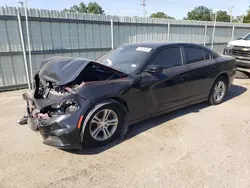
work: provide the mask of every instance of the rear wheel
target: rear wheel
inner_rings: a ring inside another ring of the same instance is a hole
[[[209,98],[209,103],[212,105],[216,105],[222,103],[222,101],[223,101],[227,91],[228,84],[225,78],[223,77],[219,77],[215,82],[210,93]]]
[[[124,119],[125,119],[123,111],[121,109],[118,104],[108,104],[101,107],[93,113],[93,114],[89,119],[86,126],[84,133],[84,140],[87,144],[88,145],[93,146],[97,146],[104,145],[112,141],[116,138],[117,138],[119,134],[124,123]]]

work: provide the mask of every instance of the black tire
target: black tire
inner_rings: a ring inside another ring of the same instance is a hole
[[[227,79],[223,76],[219,76],[221,77],[218,77],[214,83],[210,92],[209,98],[208,101],[210,105],[217,105],[223,102],[224,99],[226,95],[228,87],[228,83]],[[216,100],[214,96],[215,92],[216,92],[215,89],[216,85],[220,82],[223,82],[225,86],[225,91],[221,99],[220,100]]]
[[[125,121],[125,114],[122,109],[118,103],[111,103],[103,106],[98,109],[92,114],[87,123],[84,132],[83,140],[85,145],[93,147],[94,146],[102,146],[107,144],[115,140],[120,134],[121,130],[124,125]],[[115,131],[112,135],[112,136],[105,140],[99,141],[101,140],[97,140],[91,135],[90,128],[91,124],[90,124],[93,117],[104,109],[109,109],[116,113],[118,120],[118,124]]]
[[[240,79],[248,79],[249,77],[249,73],[242,71],[237,70],[235,78]]]

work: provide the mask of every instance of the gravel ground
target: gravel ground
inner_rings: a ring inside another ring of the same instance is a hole
[[[250,80],[236,80],[235,85],[230,88],[226,101],[222,104],[217,106],[209,106],[205,103],[196,105],[140,123],[130,127],[126,140],[116,142],[102,148],[88,149],[75,153],[70,152],[43,145],[41,135],[30,130],[27,125],[21,126],[15,122],[24,114],[25,104],[21,97],[22,90],[11,92],[0,93],[0,120],[0,187],[56,187],[60,188],[67,187],[117,187],[121,188],[134,187],[225,187],[250,187],[250,115],[250,91]]]

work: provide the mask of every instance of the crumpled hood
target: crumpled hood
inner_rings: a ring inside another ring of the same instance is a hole
[[[80,58],[66,57],[55,56],[45,60],[42,62],[41,67],[39,73],[39,77],[43,80],[52,82],[57,85],[64,85],[74,80],[89,63],[91,60],[84,59]]]
[[[56,85],[61,86],[69,83],[75,80],[80,74],[90,63],[94,63],[102,66],[112,70],[117,73],[124,75],[126,74],[122,72],[113,68],[96,62],[91,60],[80,58],[68,57],[64,57],[56,56],[45,60],[42,62],[41,67],[39,73],[39,78],[44,81],[52,82]]]
[[[250,40],[234,40],[236,41],[232,41],[227,44],[229,44],[235,46],[250,47]]]

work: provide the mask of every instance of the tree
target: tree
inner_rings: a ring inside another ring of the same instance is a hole
[[[230,16],[228,15],[226,11],[218,11],[217,13],[217,17],[216,21],[223,22],[230,22]]]
[[[159,12],[151,14],[151,16],[149,17],[154,18],[160,18],[171,19],[175,19],[175,18],[167,15],[163,12]]]
[[[194,20],[207,21],[211,21],[212,14],[212,10],[204,6],[200,6],[196,7],[191,11],[187,13],[187,18],[184,19],[190,20]]]
[[[233,18],[232,22],[237,23],[243,23],[244,15],[240,15],[242,16],[237,16]]]
[[[71,7],[69,8],[71,9],[63,9],[66,11],[72,12],[76,12],[87,13],[88,11],[88,9],[86,5],[82,2],[78,5],[74,5]]]
[[[244,17],[243,22],[244,23],[250,23],[250,5],[249,8],[247,11],[247,15]]]
[[[104,12],[104,11],[100,5],[95,2],[91,2],[88,4],[88,8],[87,8],[89,13],[98,14],[103,14]]]
[[[78,5],[74,5],[71,7],[69,8],[71,9],[64,9],[64,11],[75,12],[86,13],[99,14],[103,14],[104,12],[103,8],[98,4],[95,2],[89,2],[88,6],[87,6],[82,2]]]

